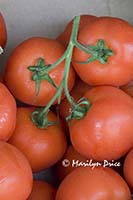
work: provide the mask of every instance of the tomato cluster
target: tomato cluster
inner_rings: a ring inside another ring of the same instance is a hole
[[[81,15],[76,17],[70,21],[63,33],[54,39],[39,37],[30,38],[20,43],[12,52],[7,61],[4,76],[0,75],[0,175],[0,200],[6,200],[12,199],[15,200],[71,200],[89,200],[130,200],[133,189],[133,99],[133,28],[127,21],[113,17],[98,17],[90,15]],[[44,181],[33,179],[33,173],[53,167],[55,178],[57,182],[56,187]],[[3,53],[7,38],[6,27],[3,16],[0,13],[0,53]]]

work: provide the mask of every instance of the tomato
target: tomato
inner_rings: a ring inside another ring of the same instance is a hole
[[[5,47],[7,39],[7,35],[6,26],[4,19],[1,13],[0,14],[0,45],[3,49]]]
[[[78,41],[86,47],[90,52],[86,53],[82,50],[76,47],[73,54],[73,65],[80,78],[87,83],[93,85],[109,85],[116,86],[123,85],[127,83],[131,80],[132,76],[133,66],[133,29],[129,23],[123,20],[118,18],[108,17],[101,17],[94,20],[92,24],[85,25],[78,35]],[[83,64],[82,62],[88,61],[88,62]]]
[[[38,128],[32,121],[31,119],[31,115],[35,108],[27,107],[22,107],[17,109],[17,119],[15,131],[9,141],[9,143],[13,144],[15,146],[21,151],[23,152],[29,161],[31,165],[33,171],[36,172],[49,167],[55,164],[57,161],[61,159],[61,158],[65,152],[67,143],[66,140],[65,134],[61,128],[61,127],[57,120],[57,117],[50,111],[48,115],[48,120],[51,121],[56,122],[57,124],[49,126],[43,129]]]
[[[64,31],[64,32],[61,33],[57,38],[58,41],[62,43],[66,48],[67,46],[68,45],[71,34],[73,23],[73,18],[67,25]],[[80,20],[79,31],[84,27],[84,25],[92,23],[96,18],[96,16],[90,15],[81,15],[80,18],[81,16]]]
[[[0,83],[0,103],[1,101],[0,106],[0,140],[8,141],[7,140],[9,139],[15,128],[16,120],[16,103],[14,98],[10,93],[4,84]]]
[[[17,200],[25,200],[29,195],[31,191],[32,187],[33,178],[32,177],[32,171],[28,162],[24,155],[15,147],[5,142],[0,141],[0,199],[3,200],[10,200],[8,199]]]
[[[131,200],[131,195],[128,187],[124,179],[123,180],[119,174],[118,174],[113,170],[109,168],[94,168],[93,170],[87,167],[83,168],[78,168],[76,169],[66,177],[60,185],[58,190],[57,191],[56,200],[71,200],[69,199],[78,200],[82,200],[80,199],[89,200],[95,200],[93,199],[100,200]]]
[[[87,160],[86,158],[81,155],[74,149],[72,145],[70,145],[62,158],[56,165],[55,171],[57,175],[59,181],[61,181],[70,173],[75,169],[78,167],[78,163],[86,162]]]
[[[133,127],[133,103],[132,98],[121,90],[117,88],[109,86],[100,86],[92,89],[85,93],[85,97],[90,101],[90,107],[84,118],[78,120],[74,120],[76,119],[71,120],[69,128],[70,128],[70,135],[72,143],[74,147],[80,154],[85,156],[85,157],[100,161],[105,160],[103,159],[110,160],[115,160],[121,157],[128,152],[132,145],[133,137],[132,133]]]
[[[133,97],[133,80],[131,81],[127,84],[120,87],[121,89],[132,97]]]
[[[55,199],[56,189],[51,185],[46,182],[37,180],[34,180],[33,182],[33,186],[32,191],[28,199],[26,200],[45,200],[43,199],[48,200],[53,200]]]
[[[70,93],[75,102],[76,102],[81,98],[82,98],[85,92],[91,88],[93,87],[91,86],[90,86],[81,80],[79,79],[77,79],[73,88],[71,92]],[[69,115],[71,108],[71,107],[67,99],[66,98],[62,100],[59,106],[59,110],[60,114],[61,117],[65,118]]]
[[[48,76],[53,81],[56,87],[58,87],[62,80],[64,72],[64,61],[48,73],[44,73],[44,70],[49,67],[49,65],[54,63],[61,57],[64,52],[64,48],[58,41],[51,39],[43,38],[39,38],[31,38],[23,42],[14,49],[8,60],[6,67],[5,78],[5,82],[8,87],[15,97],[21,101],[28,104],[33,105],[43,106],[47,104],[55,94],[57,90],[53,85],[46,80],[43,80]],[[71,67],[69,75],[68,82],[69,89],[73,87],[75,77],[73,69]],[[37,83],[40,83],[40,89],[37,95]],[[32,71],[27,67],[31,67],[33,71]]]
[[[124,166],[123,170],[124,172],[124,176],[132,191],[133,193],[133,149],[131,149],[128,153],[126,157],[124,162]]]

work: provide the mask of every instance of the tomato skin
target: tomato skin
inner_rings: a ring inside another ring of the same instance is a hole
[[[67,150],[62,158],[56,165],[56,169],[55,171],[58,177],[59,182],[60,182],[70,173],[78,167],[75,166],[74,168],[72,165],[74,159],[75,163],[78,159],[80,163],[81,162],[86,162],[87,159],[81,155],[74,149],[72,145],[70,145],[67,149]],[[64,165],[63,167],[63,162],[64,160],[68,160],[70,163],[70,165],[66,167]]]
[[[28,162],[24,155],[16,148],[13,146],[5,142],[0,141],[0,187],[0,199],[3,200],[7,200],[11,199],[16,200],[25,200],[29,195],[31,191],[32,187],[33,180],[32,175],[32,171]]]
[[[3,17],[1,13],[0,14],[0,45],[3,49],[5,47],[7,40],[7,36],[6,25]]]
[[[36,38],[31,38],[27,40],[26,40],[16,47],[12,53],[9,58],[6,66],[5,77],[5,83],[16,98],[25,103],[32,105],[43,106],[47,105],[47,104],[55,94],[56,90],[48,81],[44,80],[41,82],[39,95],[36,98],[36,85],[35,81],[32,80],[32,72],[27,67],[37,65],[37,62],[39,58],[43,58],[44,59],[46,64],[52,64],[58,60],[63,54],[65,50],[64,48],[58,41],[50,39],[44,38],[34,37]],[[63,62],[49,72],[49,75],[53,80],[57,87],[59,86],[62,80],[64,71],[64,62]],[[74,71],[71,67],[68,80],[68,83],[69,89],[72,89],[74,83],[75,75]],[[18,81],[19,79],[19,83],[18,85]]]
[[[109,168],[94,168],[93,170],[87,167],[83,168],[78,168],[76,169],[66,177],[60,185],[58,190],[57,191],[56,200],[68,200],[72,198],[74,200],[82,200],[80,199],[89,200],[95,200],[93,199],[100,200],[131,200],[131,195],[128,187],[125,181],[121,178],[119,174],[118,174],[113,170]]]
[[[65,29],[57,38],[57,40],[63,44],[65,48],[66,46],[67,48],[67,44],[68,45],[71,34],[73,23],[73,18],[67,25]],[[79,31],[87,24],[89,24],[93,22],[97,17],[92,15],[81,15],[80,18]]]
[[[125,159],[124,164],[124,168],[123,168],[125,180],[126,180],[132,191],[133,193],[133,171],[132,173],[133,169],[133,149],[131,149],[128,153]]]
[[[133,98],[133,80],[131,81],[127,84],[120,87],[120,89],[121,89],[128,94]]]
[[[32,191],[28,199],[26,200],[45,200],[43,199],[48,200],[55,200],[56,189],[51,185],[46,182],[37,180],[34,180],[33,182],[33,186]]]
[[[27,107],[22,107],[17,109],[17,119],[15,131],[9,141],[12,145],[16,146],[20,151],[22,151],[29,161],[33,172],[36,172],[45,169],[54,165],[57,161],[61,159],[61,158],[65,152],[67,144],[65,134],[62,129],[61,130],[60,124],[56,124],[52,126],[48,126],[47,128],[41,129],[37,128],[35,124],[33,123],[31,119],[31,115],[35,108]],[[55,121],[58,123],[57,121],[57,117],[50,111],[48,115],[49,122],[50,121]]]
[[[80,120],[72,120],[69,127],[70,129],[70,135],[71,141],[74,147],[80,154],[85,156],[85,157],[100,161],[105,160],[114,160],[118,159],[128,152],[132,145],[133,138],[132,134],[133,124],[133,105],[132,98],[125,93],[119,89],[114,87],[108,86],[100,86],[92,89],[85,93],[85,97],[90,101],[91,105],[85,117]]]
[[[7,141],[9,139],[15,128],[16,120],[16,103],[14,98],[8,90],[4,84],[0,83],[0,103],[1,101],[0,106],[0,140]]]
[[[85,26],[80,32],[78,36],[78,40],[81,44],[86,45],[96,45],[99,39],[103,39],[105,42],[107,47],[113,51],[115,55],[109,56],[108,60],[106,64],[101,64],[98,60],[85,64],[78,63],[80,62],[88,60],[89,56],[90,55],[77,48],[75,48],[73,55],[73,65],[80,78],[87,83],[91,85],[109,85],[116,86],[123,85],[129,82],[132,79],[133,63],[132,59],[133,55],[133,29],[128,22],[118,18],[108,17],[101,17],[96,19],[93,23]]]

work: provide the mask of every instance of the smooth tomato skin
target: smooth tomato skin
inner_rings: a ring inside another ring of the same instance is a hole
[[[32,171],[28,161],[27,160],[23,154],[15,147],[5,142],[0,141],[0,187],[0,199],[3,200],[7,200],[11,199],[16,200],[26,200],[29,195],[31,191],[32,187],[33,180],[32,175]]]
[[[78,36],[78,40],[81,44],[86,45],[96,45],[99,39],[103,39],[105,42],[107,47],[113,51],[115,55],[109,56],[108,60],[106,64],[102,64],[97,60],[86,64],[82,64],[78,62],[85,61],[88,59],[90,55],[77,48],[74,49],[73,58],[73,65],[77,73],[82,80],[89,84],[94,85],[109,85],[116,86],[123,85],[129,82],[132,79],[133,63],[132,59],[133,55],[133,29],[128,22],[118,18],[108,17],[99,17],[94,22],[83,27]]]
[[[1,13],[0,14],[0,45],[3,49],[5,47],[7,40],[7,33],[5,21]]]
[[[77,101],[78,103],[78,100],[84,96],[85,92],[92,88],[93,87],[89,85],[82,81],[83,80],[77,79],[75,82],[75,84],[73,88],[70,93],[70,94],[76,103]],[[70,113],[71,107],[67,99],[66,98],[62,100],[59,106],[59,112],[61,117],[65,119]]]
[[[55,94],[57,90],[51,85],[48,81],[44,80],[41,83],[39,95],[36,98],[36,86],[35,81],[32,80],[32,72],[28,70],[28,66],[33,66],[37,65],[38,58],[42,58],[44,59],[46,64],[52,64],[56,62],[63,54],[65,49],[64,48],[58,41],[52,39],[35,37],[26,40],[16,47],[12,53],[9,58],[6,66],[5,77],[5,83],[16,98],[25,103],[32,105],[43,106],[47,105],[47,104]],[[64,71],[64,62],[63,62],[49,72],[50,77],[52,78],[57,87],[59,86],[62,80]],[[69,89],[72,89],[74,83],[75,75],[74,71],[71,67],[70,69],[68,81],[68,85]]]
[[[131,195],[128,187],[125,181],[121,178],[122,177],[113,170],[109,168],[105,168],[101,167],[95,168],[93,170],[87,167],[83,168],[78,168],[76,169],[66,177],[60,185],[58,190],[57,191],[56,200],[71,200],[69,199],[78,200],[82,200],[80,199],[89,200],[95,200],[93,199],[100,200],[131,200]]]
[[[13,132],[15,128],[16,122],[16,103],[14,98],[11,94],[7,88],[4,84],[0,83],[0,114],[0,140],[7,141],[9,139]]]
[[[64,32],[61,33],[57,38],[58,41],[60,42],[65,46],[63,47],[67,47],[68,44],[70,39],[72,29],[73,23],[73,18],[67,25],[64,31]],[[79,32],[84,26],[84,25],[92,23],[97,17],[92,15],[81,15],[80,17]]]
[[[130,187],[132,192],[133,192],[133,149],[131,149],[128,153],[125,159],[124,164],[123,170],[125,179]]]
[[[71,144],[67,149],[64,155],[61,160],[57,163],[55,168],[55,172],[57,175],[59,182],[61,182],[66,176],[78,167],[78,165],[76,168],[76,165],[73,166],[73,160],[75,164],[78,159],[79,162],[86,162],[87,160],[88,159],[78,153],[73,147]],[[70,163],[70,165],[66,167],[64,165],[63,167],[63,162],[64,160],[68,160]]]
[[[29,161],[30,164],[33,171],[34,172],[36,172],[50,167],[55,164],[58,160],[60,160],[63,155],[65,152],[67,144],[66,138],[65,134],[61,128],[60,124],[58,123],[57,118],[52,112],[52,111],[49,112],[48,117],[49,121],[53,121],[57,122],[57,124],[52,126],[48,126],[47,128],[41,129],[37,127],[36,126],[32,121],[31,119],[31,115],[35,108],[27,107],[22,107],[17,109],[17,119],[15,131],[9,141],[12,145],[16,146],[20,151],[22,151]]]
[[[69,127],[70,131],[70,135],[71,141],[74,147],[80,154],[85,156],[85,157],[100,161],[105,160],[114,160],[118,159],[127,153],[132,146],[133,142],[133,137],[132,133],[133,125],[133,102],[131,97],[119,89],[114,87],[108,86],[100,86],[92,89],[85,93],[85,97],[90,101],[91,105],[85,117],[79,120],[72,120]]]
[[[48,200],[55,200],[56,190],[54,187],[46,182],[37,180],[34,180],[33,183],[33,187],[30,195],[27,200],[45,200],[43,199]]]

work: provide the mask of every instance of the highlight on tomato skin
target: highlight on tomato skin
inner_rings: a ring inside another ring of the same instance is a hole
[[[67,25],[65,29],[56,39],[63,44],[65,48],[66,48],[69,42],[71,34],[73,22],[73,18]],[[93,23],[93,22],[97,17],[93,15],[83,14],[84,15],[80,15],[80,18],[79,31],[87,24]]]
[[[21,151],[22,151],[27,158],[30,164],[33,171],[33,172],[37,172],[41,170],[43,170],[52,166],[61,159],[66,150],[67,144],[66,136],[60,125],[58,122],[57,116],[51,111],[48,114],[48,119],[50,122],[54,122],[53,125],[48,126],[45,128],[38,128],[33,122],[31,118],[32,112],[36,110],[36,108],[34,107],[19,107],[17,110],[17,118],[16,127],[10,139],[9,138],[9,143],[15,146]]]
[[[133,124],[133,105],[132,98],[121,90],[117,88],[110,86],[98,86],[100,87],[95,87],[90,90],[86,92],[85,96],[90,102],[90,107],[84,118],[77,120],[71,120],[69,126],[70,136],[72,144],[77,151],[82,155],[88,158],[91,158],[98,161],[103,161],[104,159],[109,160],[114,160],[118,159],[123,156],[129,151],[132,146],[133,136],[132,132]]]
[[[71,198],[74,200],[82,200],[80,199],[89,200],[87,199],[94,200],[92,199],[105,200],[109,199],[112,200],[131,200],[131,194],[129,188],[127,184],[121,176],[113,170],[107,167],[97,167],[93,169],[86,167],[81,167],[76,169],[67,176],[66,177],[62,182],[59,187],[57,191],[56,198],[54,199],[59,200],[70,200]]]
[[[7,141],[11,136],[15,128],[16,122],[16,102],[14,98],[11,93],[10,93],[8,89],[4,84],[0,82],[0,113],[0,140]]]
[[[123,167],[124,176],[126,181],[127,181],[128,184],[131,189],[132,193],[133,191],[133,149],[131,149],[126,156]]]
[[[36,180],[34,180],[33,183],[33,185],[31,193],[27,200],[38,200],[36,199],[41,200],[55,200],[56,190],[52,185],[44,181]]]
[[[5,47],[7,40],[7,33],[5,21],[3,16],[1,12],[0,15],[0,45],[3,49]]]
[[[46,106],[56,93],[59,86],[62,80],[64,73],[65,62],[64,61],[59,64],[53,69],[47,72],[51,65],[53,64],[64,54],[65,50],[64,46],[60,44],[57,40],[40,37],[34,37],[26,40],[19,44],[12,52],[7,61],[5,72],[5,76],[4,77],[5,83],[14,96],[19,100],[25,103],[30,105],[41,106]],[[70,91],[74,85],[75,77],[75,73],[71,65],[68,78],[68,87]],[[53,104],[57,103],[57,99]],[[61,96],[64,98],[64,95]],[[19,85],[18,83],[19,80]]]
[[[5,142],[0,141],[0,199],[3,200],[10,200],[8,199],[17,200],[22,200],[27,199],[30,193],[31,193],[33,181],[32,172],[31,168],[28,161],[24,155],[18,149],[12,145]]]

